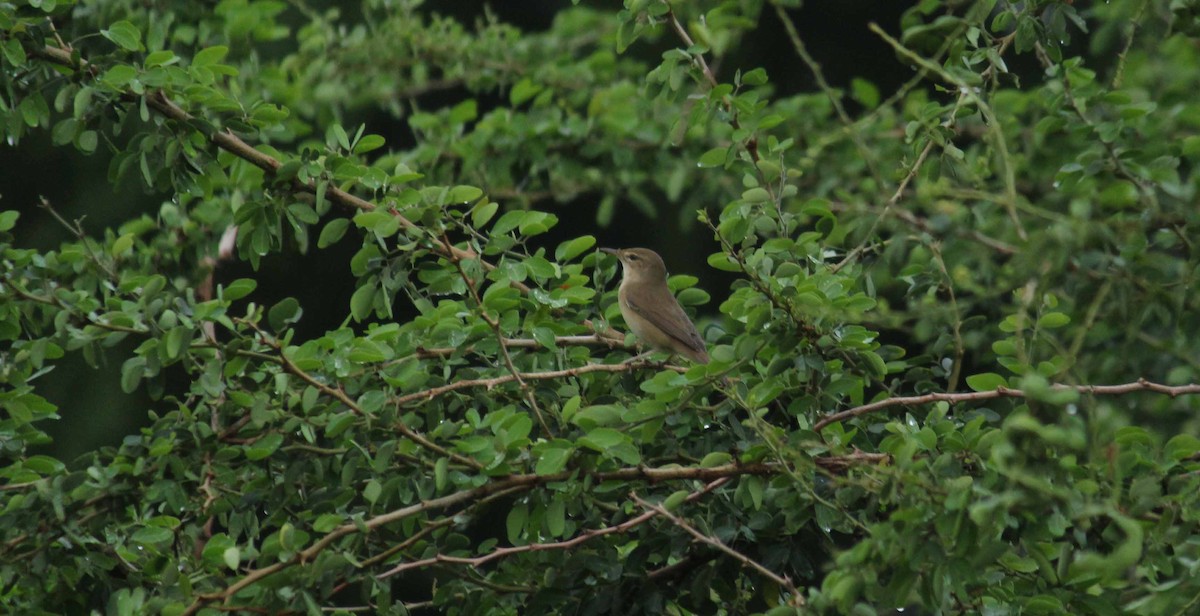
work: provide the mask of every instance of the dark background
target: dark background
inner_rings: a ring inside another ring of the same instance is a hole
[[[0,208],[21,210],[17,244],[22,247],[52,249],[70,238],[69,232],[36,205],[43,196],[70,221],[83,217],[84,230],[95,237],[142,212],[155,213],[166,195],[148,194],[132,181],[115,187],[107,181],[109,159],[103,148],[89,158],[68,147],[52,147],[48,130],[33,132],[16,145],[0,144]],[[78,355],[70,355],[36,384],[39,392],[60,408],[61,420],[44,425],[56,440],[44,453],[68,460],[106,445],[115,445],[147,421],[147,410],[157,404],[141,390],[129,395],[119,389],[120,366],[133,350],[119,346],[108,350],[101,369],[90,369]],[[899,17],[912,3],[889,0],[840,0],[808,3],[791,14],[801,37],[833,87],[846,88],[853,76],[871,80],[885,97],[912,75],[911,69],[898,61],[888,46],[866,29],[871,21],[896,34]],[[298,328],[298,340],[338,327],[345,318],[355,279],[347,273],[347,260],[356,248],[349,236],[338,245],[318,253],[314,246],[303,258],[276,255],[265,258],[257,272],[240,262],[219,269],[217,282],[251,276],[259,280],[255,300],[268,306],[287,296],[297,297],[306,312]],[[678,233],[679,211],[666,202],[653,222],[633,207],[619,208],[621,214],[610,228],[596,228],[594,203],[583,200],[552,207],[562,222],[539,241],[551,247],[568,238],[591,233],[610,246],[649,246],[664,255],[672,272],[699,275],[701,287],[720,299],[727,291],[730,279],[709,268],[680,263],[680,255],[698,252],[690,243],[707,240],[697,233]],[[737,54],[724,58],[718,69],[718,79],[728,81],[737,69],[765,68],[780,97],[817,90],[814,78],[794,52],[774,11],[764,10],[756,31],[741,44]],[[491,2],[443,0],[427,2],[425,10],[451,16],[470,26],[483,15],[485,5],[502,20],[529,32],[548,28],[555,12],[571,5],[560,1]],[[358,119],[401,149],[411,144],[412,134],[404,124],[383,111]],[[446,107],[470,96],[463,90],[448,90],[429,95],[421,102],[424,108]],[[635,44],[625,53],[657,58],[675,39],[664,36],[655,44]],[[186,388],[186,377],[178,366],[168,375],[168,393]],[[494,100],[478,97],[481,114],[505,98],[498,96]],[[705,308],[714,312],[720,301],[716,299]],[[292,12],[295,26],[304,18]],[[698,254],[713,252],[705,246]]]

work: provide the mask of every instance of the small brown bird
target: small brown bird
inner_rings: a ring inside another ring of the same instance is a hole
[[[698,363],[709,363],[709,358],[705,343],[667,285],[667,272],[662,258],[652,250],[641,248],[618,249],[600,248],[601,252],[616,256],[623,266],[623,276],[618,292],[619,308],[630,330],[647,346],[673,355],[678,354]]]

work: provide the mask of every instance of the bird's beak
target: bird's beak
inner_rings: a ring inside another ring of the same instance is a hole
[[[615,256],[619,256],[619,250],[611,248],[599,248],[600,252],[613,255]]]

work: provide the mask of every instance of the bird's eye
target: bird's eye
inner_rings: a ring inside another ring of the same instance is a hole
[[[635,261],[638,260],[639,256],[632,254],[631,254],[626,257],[631,261]]]

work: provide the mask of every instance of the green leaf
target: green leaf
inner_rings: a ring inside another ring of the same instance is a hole
[[[283,436],[277,432],[272,432],[253,442],[245,447],[245,454],[247,459],[254,461],[265,459],[275,452],[279,447],[283,440]]]
[[[110,251],[113,256],[121,256],[131,248],[134,242],[134,234],[128,233],[117,238],[112,245]]]
[[[197,67],[208,67],[218,63],[225,57],[228,52],[228,47],[224,46],[212,46],[204,49],[200,51],[193,57],[192,66]]]
[[[677,490],[662,501],[661,506],[668,511],[675,511],[679,506],[683,504],[690,493],[688,490]]]
[[[16,223],[20,216],[20,212],[13,210],[7,210],[3,211],[0,211],[0,232],[4,231],[8,231],[14,228]]]
[[[384,146],[386,142],[382,136],[374,134],[369,134],[362,137],[355,145],[353,149],[353,154],[363,154],[377,149]]]
[[[471,202],[480,198],[483,194],[482,189],[473,186],[463,185],[452,187],[449,192],[446,201],[451,204]]]
[[[232,570],[236,570],[240,564],[240,549],[236,546],[232,546],[225,549],[222,553],[222,558],[225,565]]]
[[[220,297],[228,301],[236,301],[248,295],[257,288],[257,283],[255,279],[241,278],[233,281],[221,287]]]
[[[619,445],[631,442],[631,438],[627,435],[617,430],[611,428],[601,427],[589,431],[586,436],[578,440],[581,445],[602,453],[609,449],[617,447]]]
[[[145,371],[146,359],[140,356],[130,358],[123,363],[121,374],[121,389],[126,393],[131,393],[136,390]]]
[[[710,168],[724,165],[726,163],[729,150],[727,147],[718,147],[705,152],[700,158],[698,162],[698,166],[704,168]]]
[[[998,388],[1007,386],[1007,380],[1002,376],[998,374],[989,372],[972,375],[966,378],[967,385],[974,391],[980,392],[985,391],[992,391]]]
[[[319,237],[317,244],[319,248],[323,249],[338,242],[344,235],[350,224],[350,220],[345,218],[335,218],[325,225]]]
[[[142,48],[140,31],[135,25],[128,21],[123,20],[113,24],[107,29],[101,30],[101,35],[125,49],[131,51],[140,51]]]
[[[443,491],[447,484],[448,469],[449,459],[444,457],[437,459],[434,470],[435,484],[435,489],[439,492]]]
[[[522,504],[518,504],[511,509],[506,517],[506,529],[509,542],[518,545],[525,542],[521,540],[525,534],[526,526],[528,519],[528,510],[526,506]]]
[[[574,451],[574,447],[570,445],[567,441],[556,440],[555,442],[542,449],[538,456],[535,468],[535,473],[539,475],[548,475],[558,473],[564,469]]]
[[[178,326],[169,330],[164,338],[164,343],[167,357],[173,359],[180,357],[185,344],[189,341],[191,330],[183,326]]]
[[[301,318],[303,311],[298,301],[294,298],[288,297],[275,304],[268,312],[268,321],[273,329],[277,332],[282,332],[291,324],[297,321]]]
[[[543,90],[542,86],[534,83],[527,77],[514,84],[510,92],[509,98],[511,105],[516,106],[520,105],[536,95]]]
[[[556,498],[550,502],[546,509],[545,516],[545,520],[550,536],[555,537],[560,537],[564,534],[566,525],[565,504],[561,498]]]
[[[1042,315],[1038,320],[1038,326],[1047,329],[1052,329],[1061,327],[1067,325],[1071,320],[1069,316],[1061,312],[1050,312]]]
[[[704,456],[700,463],[700,468],[710,468],[725,465],[732,462],[732,455],[726,452],[712,452]]]
[[[101,79],[104,82],[117,89],[122,89],[139,75],[134,67],[126,65],[114,65],[105,72]]]
[[[742,75],[741,80],[742,84],[753,86],[764,85],[767,81],[767,74],[764,68],[756,68]]]
[[[555,259],[561,262],[570,260],[581,254],[591,248],[596,244],[596,238],[591,235],[586,235],[567,241],[559,245],[555,252]]]
[[[742,270],[740,265],[725,253],[712,253],[707,259],[708,265],[718,270],[732,272],[741,272]]]
[[[327,533],[341,526],[345,517],[340,514],[327,513],[319,516],[313,523],[313,530],[316,532]]]
[[[370,316],[374,309],[374,300],[378,292],[377,281],[375,277],[371,277],[360,286],[353,294],[350,301],[351,313],[355,321],[361,321]]]
[[[91,130],[85,130],[80,133],[76,139],[76,144],[80,151],[86,153],[90,153],[95,151],[98,145],[98,132]]]
[[[382,493],[382,485],[377,479],[370,479],[367,483],[362,493],[364,498],[370,503],[374,504],[378,500]]]
[[[472,221],[472,225],[477,228],[482,228],[495,214],[499,208],[499,204],[494,202],[490,202],[476,205],[471,211]]]

